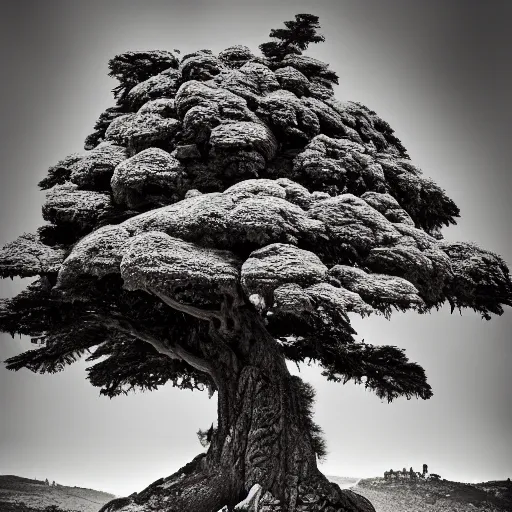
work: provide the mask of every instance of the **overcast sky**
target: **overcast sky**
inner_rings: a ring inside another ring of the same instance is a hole
[[[114,102],[110,91],[116,83],[107,77],[107,60],[120,52],[143,49],[180,49],[183,53],[207,47],[216,52],[235,44],[244,44],[257,52],[257,45],[268,40],[269,30],[303,12],[318,15],[327,42],[313,47],[306,54],[328,62],[341,78],[335,96],[364,103],[389,122],[408,150],[412,160],[449,193],[463,213],[457,226],[444,230],[446,239],[472,241],[497,252],[512,266],[510,151],[510,133],[512,76],[509,27],[512,5],[509,1],[388,0],[272,1],[209,0],[125,1],[8,1],[3,2],[0,32],[1,71],[0,92],[0,245],[42,225],[40,209],[44,196],[36,186],[49,167],[68,154],[83,150],[83,143],[99,114]],[[325,383],[316,368],[303,368],[300,375],[317,388],[316,420],[325,430],[329,453],[323,472],[341,476],[378,476],[386,470],[413,466],[418,471],[424,463],[445,478],[462,481],[479,481],[512,477],[512,310],[487,322],[470,311],[452,315],[446,307],[429,315],[395,314],[389,322],[381,317],[352,321],[362,339],[372,344],[390,344],[405,348],[410,359],[424,365],[435,396],[427,401],[401,399],[388,405],[358,386]],[[201,450],[195,431],[209,426],[216,416],[216,399],[209,400],[207,394],[169,389],[108,400],[85,380],[86,363],[79,362],[60,374],[43,376],[24,371],[13,374],[0,365],[0,473],[50,480],[127,495],[178,469]],[[1,335],[0,361],[31,347],[28,340]],[[28,283],[8,280],[0,283],[2,296],[12,296]]]

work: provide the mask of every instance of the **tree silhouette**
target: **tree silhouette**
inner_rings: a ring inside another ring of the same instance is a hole
[[[391,315],[393,310],[427,312],[448,301],[453,309],[472,308],[488,319],[512,303],[512,287],[508,268],[500,257],[473,244],[446,242],[440,228],[454,223],[460,212],[451,199],[415,166],[387,123],[361,104],[335,100],[332,88],[335,75],[320,61],[294,53],[280,60],[255,57],[246,46],[233,46],[216,56],[206,49],[177,58],[168,52],[128,52],[110,60],[111,74],[119,79],[116,106],[102,114],[84,155],[70,155],[52,167],[40,185],[48,194],[42,213],[46,223],[34,234],[25,234],[5,247],[0,256],[0,275],[37,278],[21,294],[0,303],[0,329],[29,336],[43,345],[7,360],[8,369],[56,372],[88,353],[88,380],[110,398],[137,389],[153,390],[167,382],[181,389],[207,390],[218,395],[218,420],[215,428],[197,433],[209,449],[175,474],[158,481],[140,493],[112,502],[102,510],[152,509],[210,511],[245,500],[242,508],[259,499],[258,510],[298,510],[373,511],[368,501],[327,481],[317,468],[317,457],[326,453],[320,430],[312,418],[313,388],[288,372],[286,362],[317,361],[329,381],[359,383],[389,401],[401,396],[428,399],[433,395],[421,365],[409,361],[401,348],[356,342],[347,313]],[[302,49],[315,40],[316,17],[298,15],[285,31],[272,31],[277,37]]]
[[[325,41],[324,36],[317,34],[316,29],[320,28],[318,17],[310,14],[297,14],[294,21],[285,21],[284,25],[288,28],[284,29],[272,29],[269,36],[280,40],[264,43],[259,46],[260,50],[265,57],[281,59],[286,55],[290,53],[296,53],[300,54],[307,49],[310,43],[317,43]]]

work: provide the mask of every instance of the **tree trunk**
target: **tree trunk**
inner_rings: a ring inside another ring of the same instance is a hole
[[[238,343],[236,356],[229,348],[230,342],[220,330],[213,334],[218,346],[222,343],[228,356],[219,358],[214,377],[218,390],[218,425],[213,434],[208,452],[200,456],[172,476],[157,482],[129,501],[107,504],[101,511],[123,510],[125,504],[132,503],[126,510],[148,511],[153,510],[172,512],[217,512],[225,506],[230,510],[246,498],[252,489],[256,499],[239,509],[254,512],[328,512],[374,512],[373,506],[365,499],[350,491],[341,491],[337,485],[329,482],[318,470],[313,440],[303,394],[304,387],[300,379],[290,375],[276,341],[268,334],[258,316],[247,313],[239,324],[244,328],[237,329]],[[129,508],[137,504],[141,508]]]
[[[300,380],[290,376],[284,360],[274,339],[270,337],[260,323],[253,320],[246,323],[242,333],[242,366],[226,376],[226,371],[218,377],[218,428],[206,459],[214,466],[219,465],[229,471],[234,492],[230,498],[236,502],[257,483],[288,507],[283,510],[294,510],[299,484],[309,481],[316,473],[316,455],[313,449],[311,435],[307,430],[300,393]]]

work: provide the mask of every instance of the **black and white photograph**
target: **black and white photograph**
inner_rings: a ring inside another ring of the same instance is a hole
[[[512,3],[508,0],[3,0],[0,25],[0,512],[512,512],[512,166],[510,157],[512,106]]]

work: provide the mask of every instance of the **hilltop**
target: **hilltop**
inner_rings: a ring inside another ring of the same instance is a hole
[[[95,512],[106,503],[115,498],[112,494],[87,488],[66,486],[59,485],[55,487],[46,485],[44,481],[9,475],[0,475],[0,512],[33,512],[40,511],[52,506],[56,506],[58,510],[84,512]]]
[[[512,483],[505,481],[493,481],[476,484],[459,483],[446,480],[434,481],[387,481],[382,478],[361,479],[351,490],[369,499],[375,508],[376,512],[468,512],[472,511],[491,512],[512,512]]]

